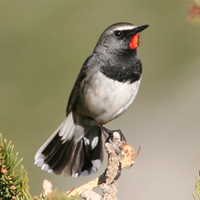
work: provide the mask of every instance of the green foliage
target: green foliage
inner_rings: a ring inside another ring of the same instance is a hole
[[[199,171],[199,176],[195,175],[196,180],[195,183],[195,188],[197,195],[198,199],[200,200],[200,169]],[[193,194],[194,200],[197,200],[196,196]]]
[[[34,200],[76,200],[80,199],[77,197],[71,198],[67,198],[65,194],[63,193],[61,193],[55,190],[55,191],[52,192],[48,197],[44,197],[41,195],[38,197],[34,197]]]
[[[17,155],[18,157],[18,153],[14,154],[13,151],[14,146],[10,144],[12,143],[11,142],[7,143],[7,141],[2,139],[2,135],[0,133],[0,199],[5,200],[15,199],[19,199],[22,200],[27,199],[31,200],[32,199],[28,191],[28,182],[27,173],[22,164],[20,167],[19,164],[21,163],[22,159],[18,160]]]

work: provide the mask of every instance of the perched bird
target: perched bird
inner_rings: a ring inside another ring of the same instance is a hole
[[[140,85],[142,72],[142,65],[140,59],[137,54],[137,50],[139,45],[139,33],[148,27],[148,25],[136,26],[130,23],[121,22],[111,25],[103,32],[98,41],[92,54],[87,58],[82,67],[70,95],[66,111],[66,118],[63,122],[51,136],[42,146],[35,155],[35,164],[50,173],[61,174],[63,171],[65,175],[76,177],[83,175],[94,174],[101,165],[103,157],[103,151],[101,133],[105,130],[103,125],[116,118],[126,111],[135,98]]]

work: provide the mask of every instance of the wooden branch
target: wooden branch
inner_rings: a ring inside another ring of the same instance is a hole
[[[120,176],[121,172],[122,169],[131,167],[134,163],[133,159],[139,154],[139,152],[140,148],[137,153],[134,155],[134,151],[132,147],[126,143],[122,143],[121,134],[119,133],[122,133],[117,131],[113,133],[113,137],[112,140],[106,141],[105,145],[105,149],[108,154],[108,165],[104,173],[99,177],[79,187],[66,192],[67,197],[70,197],[81,196],[87,200],[115,200],[118,198],[116,197],[117,191],[117,181]],[[103,196],[102,197],[96,193],[92,191],[90,191],[97,187],[101,188],[103,192]]]
[[[44,198],[51,194],[52,192],[52,183],[46,179],[44,179],[42,185],[42,195]]]

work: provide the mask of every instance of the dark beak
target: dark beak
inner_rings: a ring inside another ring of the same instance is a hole
[[[137,33],[138,33],[142,31],[148,27],[150,26],[148,25],[141,25],[143,26],[139,26],[133,29],[132,33],[136,34]]]

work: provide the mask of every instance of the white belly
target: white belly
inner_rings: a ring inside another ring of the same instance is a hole
[[[80,96],[80,102],[79,100],[80,105],[79,109],[82,109],[83,113],[81,114],[89,116],[93,118],[98,122],[102,124],[104,124],[108,122],[117,117],[127,110],[128,107],[130,106],[134,99],[138,91],[141,79],[131,84],[128,82],[124,83],[117,81],[111,79],[106,77],[100,72],[98,72],[98,73],[94,75],[89,83],[85,87],[83,95]]]

